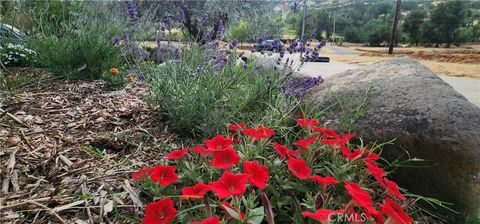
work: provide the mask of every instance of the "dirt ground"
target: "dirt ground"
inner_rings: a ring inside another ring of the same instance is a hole
[[[358,55],[342,55],[332,54],[327,51],[323,54],[334,60],[363,65],[373,63],[388,57],[409,56],[418,60],[434,72],[438,74],[460,77],[468,77],[478,79],[480,79],[480,45],[471,45],[459,48],[429,48],[417,47],[401,48],[399,47],[394,49],[394,55],[387,55],[388,49],[386,48],[367,47],[353,46],[346,46],[361,53]]]

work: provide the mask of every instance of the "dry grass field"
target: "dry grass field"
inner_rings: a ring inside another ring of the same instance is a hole
[[[364,65],[379,61],[389,57],[409,56],[418,60],[434,72],[438,74],[460,77],[468,77],[478,79],[480,79],[480,45],[471,45],[459,48],[423,48],[421,47],[395,48],[393,56],[387,54],[388,48],[349,46],[347,47],[360,52],[360,56],[348,55],[342,55],[332,54],[327,51],[321,55],[328,56],[333,60]]]

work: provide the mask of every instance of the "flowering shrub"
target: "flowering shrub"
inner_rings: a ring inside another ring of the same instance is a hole
[[[127,73],[117,68],[111,68],[108,72],[104,72],[101,78],[105,81],[104,88],[108,90],[116,90],[124,88],[127,84],[130,80],[130,82],[135,80],[135,76],[131,75],[127,75]]]
[[[178,60],[167,61],[161,65],[149,65],[144,69],[148,75],[151,93],[151,103],[158,107],[172,131],[184,136],[192,136],[198,138],[208,137],[225,130],[225,125],[239,120],[258,119],[263,116],[270,103],[275,101],[280,94],[280,89],[275,87],[279,84],[279,76],[272,70],[262,70],[251,67],[244,67],[243,63],[237,63],[238,56],[234,49],[230,54],[217,48],[214,42],[202,46],[192,45],[178,53]]]
[[[388,179],[384,170],[378,165],[379,155],[364,147],[358,148],[348,142],[356,135],[336,132],[319,126],[317,120],[299,118],[296,124],[302,128],[299,134],[300,138],[292,143],[280,141],[274,130],[261,126],[249,128],[244,123],[229,125],[230,136],[218,135],[191,149],[186,148],[170,151],[156,166],[144,168],[132,173],[132,178],[140,184],[152,195],[154,200],[146,206],[143,223],[226,223],[275,223],[303,223],[314,220],[320,223],[413,223],[405,210],[412,202],[401,193],[396,183]]]
[[[8,66],[23,66],[28,65],[37,53],[21,44],[16,44],[8,43],[8,44],[4,46],[0,46],[0,61],[3,65]]]

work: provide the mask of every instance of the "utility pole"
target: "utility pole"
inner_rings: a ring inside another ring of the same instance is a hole
[[[306,46],[306,45],[304,41],[305,37],[304,39],[305,33],[305,26],[307,15],[307,0],[304,0],[303,3],[304,4],[302,27],[301,34],[301,38],[300,38],[302,43],[304,46],[305,48]],[[302,58],[303,52],[301,52],[300,57],[301,58]]]
[[[333,44],[332,45],[336,44],[335,43],[335,27],[336,29],[335,24],[335,10],[333,13],[333,27],[332,40]]]
[[[395,15],[394,15],[392,27],[390,35],[389,45],[389,49],[388,54],[393,54],[393,48],[395,43],[395,39],[398,22],[398,21],[400,14],[400,10],[401,0],[397,0],[396,3]]]

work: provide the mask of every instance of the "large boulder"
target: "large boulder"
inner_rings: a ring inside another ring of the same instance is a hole
[[[366,114],[353,123],[350,130],[355,131],[365,139],[381,141],[396,139],[394,145],[384,148],[382,156],[391,160],[405,155],[406,149],[412,158],[420,158],[426,160],[415,165],[423,167],[411,168],[403,167],[396,171],[396,177],[400,184],[411,192],[427,196],[432,196],[445,201],[455,203],[454,208],[462,212],[462,218],[467,214],[480,218],[480,109],[473,104],[434,74],[427,68],[411,58],[402,57],[384,60],[355,70],[350,70],[328,78],[323,85],[315,87],[309,94],[306,101],[310,108],[314,105],[321,109],[326,108],[325,119],[330,121],[331,125],[339,125],[341,114],[345,114],[338,104],[338,99],[344,99],[344,102],[357,102],[357,106],[369,95],[365,103]]]

